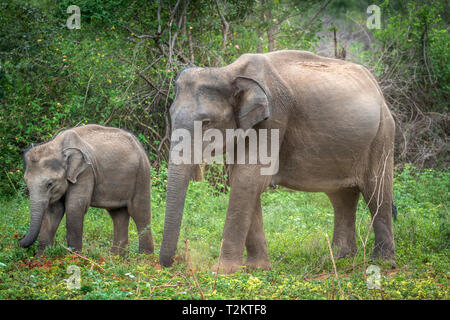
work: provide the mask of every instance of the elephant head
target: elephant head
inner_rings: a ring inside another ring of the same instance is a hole
[[[187,130],[192,138],[194,134],[194,121],[201,121],[203,131],[214,128],[220,130],[241,128],[245,130],[257,125],[270,117],[271,113],[270,103],[271,95],[265,80],[265,66],[264,57],[249,55],[245,55],[234,63],[222,68],[204,68],[194,67],[185,69],[179,74],[175,83],[176,89],[176,96],[170,109],[172,132],[179,129]],[[179,235],[186,194],[189,182],[197,170],[192,158],[190,163],[176,164],[171,160],[169,164],[164,232],[160,253],[160,263],[164,266],[170,266],[173,262]],[[171,154],[174,147],[174,140],[171,140]],[[195,150],[196,146],[192,140],[191,150]],[[204,147],[203,142],[200,142],[201,151]]]
[[[24,160],[26,168],[24,178],[29,192],[30,202],[30,225],[26,236],[19,241],[21,247],[28,247],[33,244],[39,233],[44,215],[49,206],[61,199],[66,192],[70,183],[75,184],[79,175],[91,164],[89,148],[73,130],[67,130],[58,135],[57,137],[49,142],[29,148],[24,154]]]

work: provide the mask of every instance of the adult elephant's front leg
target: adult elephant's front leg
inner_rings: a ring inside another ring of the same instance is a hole
[[[261,204],[260,197],[258,197],[255,206],[250,227],[247,236],[245,245],[247,253],[247,258],[245,264],[245,266],[251,269],[260,268],[264,270],[271,269],[271,264],[269,259],[267,247],[267,243],[264,230]]]
[[[251,166],[239,165],[234,166],[231,179],[230,197],[223,235],[221,252],[219,261],[216,265],[212,267],[213,271],[219,270],[225,273],[230,273],[238,271],[239,267],[242,263],[243,254],[245,245],[250,249],[250,256],[256,257],[267,250],[264,236],[264,244],[257,243],[257,239],[261,239],[261,233],[263,233],[262,222],[262,214],[259,222],[256,213],[260,207],[260,196],[267,186],[270,181],[270,176],[260,176],[260,167],[255,165]]]

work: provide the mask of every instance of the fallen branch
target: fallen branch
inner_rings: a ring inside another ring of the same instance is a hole
[[[188,238],[186,238],[185,241],[185,258],[187,266],[193,278],[195,284],[201,296],[201,300],[205,300],[204,294],[199,284],[195,273],[190,263],[189,257]]]
[[[333,254],[330,242],[327,234],[325,234],[328,245],[328,246],[330,253],[331,259],[333,264],[335,275],[338,285],[340,292],[341,298],[345,299],[340,283],[339,277],[337,271],[336,265],[335,263]]]
[[[150,296],[148,297],[143,298],[146,299],[150,298],[153,294],[153,293],[156,289],[163,288],[173,287],[177,287],[179,285],[164,284],[162,285],[157,285],[151,288],[150,292]]]
[[[82,259],[83,259],[91,263],[91,271],[93,267],[94,266],[98,267],[101,271],[106,272],[108,272],[103,268],[99,265],[99,264],[84,256],[76,252],[69,248],[63,246],[65,249]]]

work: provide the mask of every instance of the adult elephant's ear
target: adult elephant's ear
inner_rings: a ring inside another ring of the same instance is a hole
[[[252,127],[258,123],[267,119],[271,116],[269,105],[269,99],[267,89],[258,81],[252,78],[242,76],[238,76],[232,83],[233,91],[233,105],[235,120],[238,127],[246,130]]]
[[[77,182],[78,176],[90,166],[92,165],[92,160],[91,162],[92,154],[91,149],[81,138],[76,132],[72,130],[67,130],[64,134],[62,145],[62,151],[65,163],[66,163],[66,177],[68,181],[74,184]]]

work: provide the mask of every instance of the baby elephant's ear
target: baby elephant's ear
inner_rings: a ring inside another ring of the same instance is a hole
[[[77,182],[77,177],[89,166],[82,154],[81,151],[77,149],[70,148],[63,151],[64,159],[67,165],[66,177],[68,181],[74,184]]]
[[[233,82],[232,86],[234,91],[233,98],[233,105],[236,124],[240,128],[246,130],[252,127],[258,123],[267,119],[271,116],[269,105],[269,100],[267,94],[267,90],[257,80],[241,76],[238,76]]]
[[[66,177],[69,182],[75,184],[79,175],[91,165],[91,163],[87,155],[87,146],[76,132],[72,131],[65,132],[63,143],[63,149],[62,151],[66,165]]]

